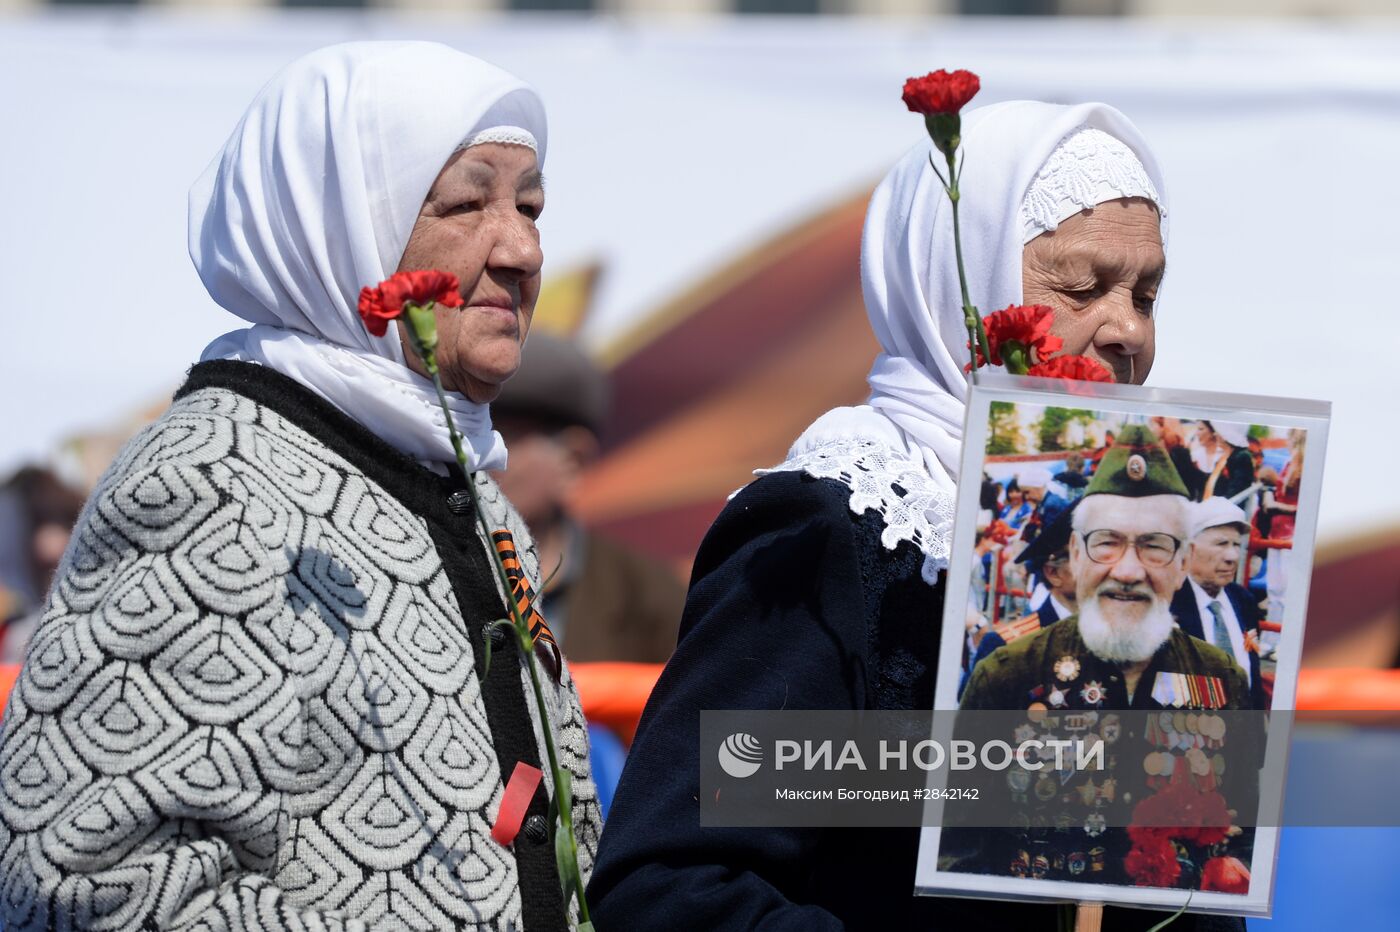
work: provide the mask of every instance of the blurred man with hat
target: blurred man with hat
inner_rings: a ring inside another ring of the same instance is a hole
[[[1053,523],[1019,554],[1015,561],[1024,564],[1029,572],[1044,582],[1048,593],[1034,611],[1024,617],[995,624],[981,638],[969,666],[969,672],[997,649],[1074,614],[1077,598],[1075,579],[1069,568],[1069,543],[1072,515],[1078,502],[1074,502]]]
[[[1245,542],[1249,533],[1249,523],[1243,510],[1226,499],[1216,497],[1191,505],[1192,534],[1187,547],[1187,579],[1172,601],[1172,612],[1182,630],[1228,652],[1247,675],[1250,684],[1252,706],[1263,709],[1269,705],[1261,678],[1258,648],[1259,607],[1245,587],[1236,581]]]
[[[534,535],[543,574],[550,580],[544,589],[544,607],[553,633],[570,662],[599,661],[665,662],[673,651],[685,598],[684,586],[667,567],[583,527],[569,513],[570,496],[586,468],[596,458],[608,404],[605,377],[575,343],[543,331],[533,331],[523,351],[522,364],[491,405],[492,421],[510,448],[509,468],[492,474]]]

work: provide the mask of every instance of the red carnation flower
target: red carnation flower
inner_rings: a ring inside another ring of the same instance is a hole
[[[1063,340],[1049,333],[1053,320],[1053,310],[1044,305],[1012,306],[983,317],[984,323],[992,365],[1005,365],[1004,350],[1016,346],[1024,354],[1026,365],[1030,364],[1031,351],[1035,351],[1037,360],[1044,360],[1063,346]],[[979,350],[977,356],[978,366],[988,364]]]
[[[1112,374],[1102,364],[1083,356],[1058,356],[1032,366],[1028,371],[1027,375],[1049,378],[1059,378],[1082,381],[1112,383],[1114,380]]]
[[[926,115],[935,114],[957,114],[980,90],[980,80],[976,74],[962,69],[951,72],[941,69],[921,77],[911,77],[906,80],[903,90],[903,100],[910,111]]]
[[[1135,885],[1170,888],[1175,886],[1180,876],[1180,867],[1174,846],[1168,838],[1158,836],[1135,844],[1123,862],[1124,869]]]
[[[386,334],[388,322],[401,316],[406,304],[426,305],[437,303],[447,307],[459,307],[462,303],[457,276],[436,270],[416,270],[397,273],[375,287],[363,287],[359,298],[358,310],[369,332],[377,337]]]
[[[1236,894],[1248,894],[1251,877],[1249,869],[1235,857],[1214,857],[1206,862],[1202,870],[1200,889],[1204,891],[1215,891]]]

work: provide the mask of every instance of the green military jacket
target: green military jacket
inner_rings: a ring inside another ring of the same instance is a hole
[[[1176,628],[1154,656],[1138,682],[1135,695],[1129,698],[1119,663],[1102,660],[1088,650],[1079,632],[1077,614],[1000,648],[976,665],[962,699],[961,709],[1002,710],[1024,709],[1039,701],[1052,712],[1065,709],[1092,710],[1180,708],[1238,710],[1251,708],[1248,680],[1229,654]],[[1224,686],[1223,697],[1214,691],[1215,686]]]
[[[1121,666],[1090,653],[1081,636],[1076,615],[999,648],[976,666],[961,701],[962,710],[1026,712],[1024,716],[990,716],[968,722],[980,739],[999,738],[1015,745],[1032,737],[1100,740],[1105,744],[1106,771],[1092,773],[1046,768],[1030,772],[1016,766],[984,778],[983,798],[993,800],[1012,824],[1004,828],[959,828],[945,834],[946,868],[972,872],[1106,883],[1132,883],[1124,864],[1132,846],[1126,830],[1136,805],[1174,780],[1189,780],[1203,789],[1219,789],[1230,803],[1248,806],[1257,796],[1257,735],[1225,733],[1223,720],[1213,712],[1250,709],[1250,692],[1245,674],[1227,653],[1176,628],[1145,668],[1130,698]],[[1195,886],[1202,862],[1226,850],[1226,844],[1199,850],[1181,845],[1182,886]],[[1228,844],[1229,854],[1251,858],[1252,831]]]

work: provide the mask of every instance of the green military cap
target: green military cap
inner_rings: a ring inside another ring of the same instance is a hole
[[[1085,491],[1085,495],[1108,494],[1131,497],[1142,497],[1168,494],[1188,497],[1188,491],[1164,448],[1146,425],[1129,425],[1120,432],[1114,445],[1106,451]]]

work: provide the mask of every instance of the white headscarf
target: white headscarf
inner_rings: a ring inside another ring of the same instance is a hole
[[[851,443],[878,445],[921,465],[931,492],[924,497],[937,514],[902,516],[914,530],[907,534],[886,535],[885,545],[893,547],[899,537],[915,540],[930,559],[925,570],[946,564],[952,497],[960,456],[967,384],[963,368],[970,360],[955,261],[950,203],[929,163],[932,142],[925,138],[892,169],[872,196],[863,233],[861,268],[866,311],[882,349],[867,377],[872,392],[865,405],[828,411],[800,436],[790,451],[788,463],[809,463],[818,450]],[[982,315],[1022,301],[1023,199],[1037,174],[1060,145],[1084,127],[1100,130],[1125,143],[1161,194],[1166,190],[1155,159],[1135,127],[1119,111],[1102,104],[1064,106],[1020,100],[976,109],[964,115],[962,136],[965,167],[960,183],[960,224],[970,296]],[[1094,187],[1094,204],[1135,192]],[[888,523],[891,512],[908,510],[886,500],[882,505]],[[853,510],[870,499],[853,494]],[[896,479],[908,493],[910,481]],[[1165,216],[1164,196],[1156,199]]]
[[[429,188],[452,153],[479,129],[517,126],[533,135],[542,167],[547,131],[542,102],[529,86],[494,66],[442,45],[424,42],[359,42],[326,47],[291,63],[260,91],[219,155],[190,190],[188,250],[213,300],[254,326],[222,335],[205,349],[202,359],[228,358],[263,363],[309,387],[404,453],[429,463],[455,460],[433,384],[407,368],[396,328],[379,338],[369,335],[356,309],[361,287],[377,284],[395,271]],[[473,469],[505,466],[505,445],[491,426],[488,407],[449,392],[454,419],[467,441]]]

